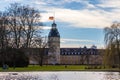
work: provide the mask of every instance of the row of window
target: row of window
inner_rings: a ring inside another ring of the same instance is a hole
[[[61,55],[79,55],[88,54],[93,55],[98,54],[97,50],[96,52],[61,52]]]
[[[87,51],[96,51],[98,49],[61,49],[62,52],[74,52],[77,51],[75,52]]]

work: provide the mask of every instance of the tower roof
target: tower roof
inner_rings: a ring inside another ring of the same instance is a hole
[[[49,36],[47,37],[60,37],[60,35],[56,26],[58,25],[54,22],[52,24],[52,27],[49,33]]]

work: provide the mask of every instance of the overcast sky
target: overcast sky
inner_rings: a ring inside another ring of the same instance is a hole
[[[27,5],[31,5],[29,6],[34,7],[39,10],[40,10],[41,14],[41,20],[45,26],[44,27],[44,35],[46,35],[47,36],[51,27],[52,21],[48,20],[49,16],[53,16],[55,12],[55,18],[58,30],[59,30],[61,37],[61,47],[75,47],[77,48],[85,46],[90,47],[93,45],[95,45],[99,48],[104,48],[104,33],[103,29],[108,26],[109,27],[112,23],[116,22],[120,22],[120,0],[0,0],[0,8],[2,12],[10,3],[14,3],[15,2]]]

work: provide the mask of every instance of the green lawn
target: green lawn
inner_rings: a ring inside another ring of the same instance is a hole
[[[63,65],[45,65],[41,67],[42,66],[36,65],[30,65],[27,67],[21,67],[23,68],[18,67],[14,69],[12,68],[7,69],[9,70],[3,70],[1,67],[0,70],[1,72],[6,71],[120,71],[118,68],[113,68],[115,69],[111,68],[113,69],[86,69],[84,68],[88,66],[80,65],[67,65],[67,67],[66,67]]]

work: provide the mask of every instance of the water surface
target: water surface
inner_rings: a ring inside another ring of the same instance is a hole
[[[46,72],[0,72],[0,80],[120,80],[120,73],[118,72],[95,72],[79,71],[62,71],[48,72],[44,71]]]

